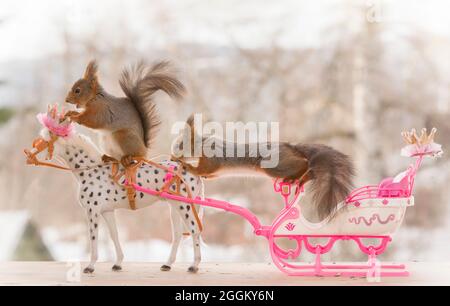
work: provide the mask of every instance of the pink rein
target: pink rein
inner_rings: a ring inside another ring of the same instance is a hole
[[[190,198],[165,192],[161,192],[148,188],[143,187],[133,183],[133,188],[138,191],[155,196],[162,197],[168,199],[191,204],[195,204],[203,206],[221,209],[238,215],[243,217],[251,224],[254,229],[254,232],[261,235],[267,234],[267,231],[262,231],[262,226],[258,218],[249,210],[243,207],[232,204],[226,201],[222,201],[208,198],[203,199],[199,197],[194,198]],[[291,194],[291,184],[280,182],[277,180],[274,184],[274,189],[282,194],[285,201],[286,207],[290,207],[295,203],[299,196],[304,191],[303,186],[297,185],[293,200],[289,202],[289,197]],[[173,176],[175,174],[170,171],[166,175],[165,180],[170,180]]]
[[[243,217],[249,221],[256,231],[262,227],[257,217],[253,214],[247,209],[242,207],[231,204],[229,202],[206,198],[202,199],[199,197],[193,198],[189,198],[182,196],[172,194],[165,192],[159,192],[155,190],[143,187],[136,184],[132,184],[133,188],[141,192],[155,196],[163,197],[168,199],[191,204],[197,204],[203,206],[217,208],[234,213]]]

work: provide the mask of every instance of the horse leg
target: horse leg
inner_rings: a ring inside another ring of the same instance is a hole
[[[122,270],[122,262],[124,257],[122,249],[119,240],[114,211],[107,211],[109,212],[104,212],[102,215],[108,227],[110,234],[110,236],[114,244],[116,255],[116,261],[113,267],[112,268],[113,271],[118,271]]]
[[[98,256],[98,216],[99,218],[98,212],[94,211],[92,208],[88,208],[87,213],[87,214],[89,226],[90,254],[90,264],[84,269],[84,273],[89,274],[94,272],[95,268],[95,263],[97,262]]]
[[[198,267],[201,260],[200,243],[200,230],[190,204],[185,204],[183,205],[179,205],[179,209],[177,211],[181,218],[182,222],[184,222],[185,228],[189,230],[189,233],[192,237],[194,252],[194,260],[193,264],[189,268],[187,272],[194,273],[198,272]]]
[[[199,268],[198,267],[200,263],[201,259],[200,240],[200,232],[198,231],[193,234],[192,235],[193,246],[194,252],[194,263],[188,268],[188,272],[193,273],[197,273]]]
[[[183,225],[179,215],[176,211],[176,209],[180,209],[180,205],[174,206],[176,204],[168,204],[170,209],[171,224],[172,230],[172,242],[170,254],[168,260],[165,265],[161,266],[161,271],[170,271],[172,265],[176,259],[177,253],[183,233]]]

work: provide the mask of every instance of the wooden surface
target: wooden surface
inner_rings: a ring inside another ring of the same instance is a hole
[[[271,264],[249,264],[223,263],[219,264],[207,263],[202,264],[200,272],[194,275],[186,272],[188,264],[178,263],[171,272],[163,272],[159,270],[160,265],[155,263],[125,263],[123,272],[111,272],[111,263],[99,263],[94,274],[89,276],[79,273],[83,265],[52,262],[11,262],[7,263],[0,263],[0,285],[146,285],[180,285],[184,286],[197,285],[262,285],[266,286],[283,285],[450,285],[450,263],[409,263],[408,266],[412,276],[404,278],[382,278],[380,283],[368,283],[365,278],[356,278],[334,277],[329,278],[309,277],[290,277],[283,274]]]

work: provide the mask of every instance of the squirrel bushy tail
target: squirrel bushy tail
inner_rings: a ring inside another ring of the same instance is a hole
[[[173,98],[178,99],[182,98],[185,92],[185,87],[176,77],[171,70],[171,64],[167,61],[162,61],[156,63],[149,68],[147,68],[144,62],[140,62],[134,66],[123,71],[119,82],[121,87],[125,94],[131,101],[137,110],[143,125],[144,131],[144,140],[147,147],[150,146],[154,131],[160,122],[152,96],[156,91],[161,90]]]
[[[338,204],[343,201],[347,197],[351,190],[354,173],[354,167],[350,158],[346,155],[330,147],[323,145],[317,145],[299,144],[294,147],[308,159],[309,173],[311,180],[311,190],[313,197],[313,202],[316,206],[319,217],[323,218],[330,215],[332,216],[336,210]]]

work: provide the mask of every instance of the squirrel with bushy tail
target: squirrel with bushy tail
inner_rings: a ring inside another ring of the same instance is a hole
[[[260,150],[256,150],[256,155],[250,144],[232,142],[217,138],[212,135],[204,136],[196,130],[195,118],[193,114],[186,122],[186,126],[174,143],[172,149],[174,153],[173,159],[183,163],[187,170],[199,176],[207,178],[214,178],[224,176],[234,176],[260,174],[275,179],[281,179],[285,182],[290,183],[296,182],[302,185],[311,181],[310,188],[319,218],[331,216],[335,213],[339,203],[345,200],[353,187],[354,165],[350,157],[331,147],[320,144],[293,144],[286,142],[265,143],[264,147],[271,148],[272,153],[277,152],[279,157],[278,163],[272,167],[263,167],[263,162],[268,158],[261,154]],[[214,147],[213,151],[222,153],[217,156],[207,156],[203,153],[205,148],[211,148]],[[244,152],[243,156],[228,156],[226,152]],[[199,156],[195,156],[195,147],[201,148]],[[257,143],[254,147],[259,148],[262,143]],[[183,143],[190,140],[190,145]]]
[[[113,159],[121,161],[124,166],[131,165],[136,157],[145,157],[154,137],[155,130],[160,123],[153,98],[154,93],[161,90],[173,98],[181,99],[186,91],[184,86],[173,73],[169,62],[165,61],[158,62],[149,67],[141,62],[130,68],[123,71],[119,83],[126,97],[116,97],[108,93],[100,84],[98,76],[98,67],[96,61],[91,61],[88,65],[83,77],[73,85],[66,98],[66,102],[74,105],[82,111],[70,111],[65,115],[76,123],[99,131],[102,135],[101,146],[105,154],[104,161]]]

